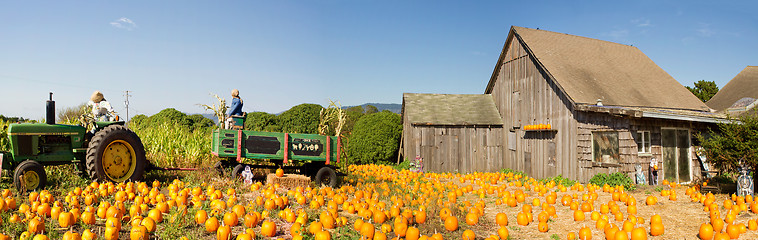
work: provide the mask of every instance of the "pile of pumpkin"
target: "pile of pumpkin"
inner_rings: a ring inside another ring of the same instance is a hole
[[[382,240],[400,238],[409,240],[428,239],[506,239],[516,230],[520,239],[531,231],[549,234],[557,219],[575,222],[571,230],[559,232],[568,239],[596,239],[601,236],[608,240],[643,239],[650,237],[677,238],[681,236],[665,236],[665,227],[661,215],[653,214],[649,219],[638,216],[638,209],[658,205],[658,197],[649,194],[641,204],[621,186],[597,186],[592,184],[564,186],[553,181],[540,181],[514,172],[461,174],[457,173],[421,173],[397,170],[381,165],[352,165],[346,170],[350,175],[340,188],[333,189],[328,187],[284,189],[276,185],[257,183],[241,188],[215,189],[226,183],[190,185],[178,180],[167,183],[93,183],[70,191],[64,196],[54,196],[49,191],[33,192],[22,196],[7,189],[1,191],[0,210],[11,213],[5,223],[24,227],[17,239],[48,239],[48,235],[56,234],[63,239],[155,239],[159,232],[176,226],[197,230],[181,238],[241,239],[280,238],[329,240],[338,237]],[[693,187],[683,190],[692,202],[701,202],[711,221],[701,224],[698,235],[702,239],[736,238],[748,230],[757,230],[758,224],[752,218],[746,225],[735,221],[737,215],[746,211],[758,212],[758,203],[750,196],[745,198],[734,196],[719,205],[714,194],[702,194]],[[664,182],[668,187],[659,195],[674,204],[677,200],[678,184]],[[11,238],[0,234],[0,240]],[[515,224],[509,224],[509,219],[515,219]],[[721,208],[727,209],[722,218]]]

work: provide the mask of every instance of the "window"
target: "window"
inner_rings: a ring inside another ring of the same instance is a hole
[[[592,149],[593,154],[593,158],[595,162],[609,163],[618,163],[620,158],[619,157],[619,149],[618,132],[614,131],[596,131],[592,133],[592,142],[593,146]]]
[[[637,142],[638,150],[639,153],[651,153],[651,147],[650,132],[648,131],[637,131],[635,134],[635,138]]]

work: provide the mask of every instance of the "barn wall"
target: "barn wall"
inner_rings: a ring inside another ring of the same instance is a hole
[[[493,127],[455,126],[435,126],[406,124],[404,128],[404,155],[409,160],[418,155],[423,158],[424,171],[437,172],[455,172],[468,173],[477,171],[482,172],[492,172],[501,170],[504,164],[502,154],[503,150],[502,143],[502,128],[498,126]]]
[[[576,160],[577,124],[572,112],[570,100],[553,81],[549,81],[550,76],[537,65],[535,59],[529,55],[519,40],[515,36],[506,46],[505,55],[496,75],[496,79],[491,90],[496,105],[504,121],[504,128],[503,149],[506,161],[506,168],[522,171],[532,177],[541,178],[559,175],[572,179],[578,179],[583,173]],[[554,131],[524,131],[523,127],[532,124],[551,124]]]
[[[706,130],[714,124],[684,121],[616,116],[604,113],[586,112],[577,112],[578,128],[578,141],[577,148],[579,164],[585,174],[581,175],[579,181],[588,182],[591,177],[600,173],[606,173],[623,172],[634,179],[635,165],[640,164],[647,177],[649,162],[654,157],[660,162],[663,158],[662,153],[661,128],[667,128],[690,129],[690,162],[693,180],[701,177],[702,166],[695,154],[695,147],[699,145],[695,135]],[[620,166],[598,164],[592,158],[592,131],[617,131],[619,135],[619,144]],[[637,141],[633,136],[636,131],[649,131],[651,135],[651,154],[638,154]],[[662,164],[659,176],[664,176],[664,170]]]

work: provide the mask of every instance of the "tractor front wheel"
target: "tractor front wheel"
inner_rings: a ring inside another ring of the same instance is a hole
[[[111,125],[97,132],[90,142],[87,152],[86,162],[87,172],[91,179],[95,179],[102,181],[122,182],[127,181],[139,181],[143,178],[146,162],[144,147],[138,136],[132,131],[121,125]]]
[[[42,189],[46,186],[47,181],[47,177],[43,166],[39,163],[33,160],[26,160],[21,163],[15,168],[14,173],[14,179],[13,181],[15,186],[18,191],[32,191]]]

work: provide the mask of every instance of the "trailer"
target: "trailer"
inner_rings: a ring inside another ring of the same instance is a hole
[[[333,164],[340,162],[341,143],[339,137],[314,134],[285,133],[227,129],[215,129],[212,134],[212,154],[220,158],[214,167],[222,174],[228,173],[233,177],[238,177],[247,166],[252,169],[271,168],[280,168],[295,171],[312,179],[317,186],[323,184],[333,187],[337,186],[339,180],[338,175],[345,175],[337,172],[338,167]],[[244,159],[261,160],[268,160],[275,165],[246,164]]]

